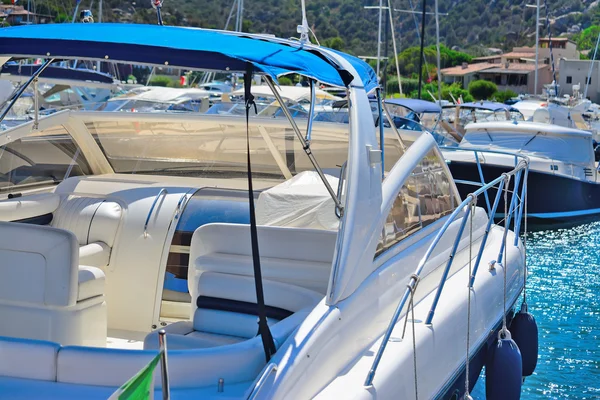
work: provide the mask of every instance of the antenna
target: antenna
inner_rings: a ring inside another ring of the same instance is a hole
[[[297,26],[297,32],[300,33],[300,42],[303,44],[309,42],[309,35],[308,37],[309,29],[306,14],[305,0],[301,0],[302,16],[302,24]]]

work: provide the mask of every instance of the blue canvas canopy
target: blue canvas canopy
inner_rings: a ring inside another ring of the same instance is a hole
[[[495,112],[500,111],[519,111],[508,105],[502,103],[487,101],[482,101],[480,102],[472,102],[460,104],[460,108],[467,108],[478,109]]]
[[[113,78],[109,75],[104,73],[91,70],[79,69],[54,66],[49,66],[39,75],[42,78],[79,81],[84,82],[93,82],[111,84],[113,83]],[[0,70],[0,73],[21,76],[29,76],[33,75],[40,65],[27,64],[23,65],[6,63]]]
[[[303,46],[298,42],[278,39],[266,36],[191,28],[151,25],[129,24],[99,24],[64,24],[34,25],[4,28],[0,30],[0,55],[16,57],[51,57],[57,59],[91,59],[176,67],[181,68],[244,72],[250,62],[257,71],[274,77],[291,73],[297,73],[333,86],[346,87],[354,77],[321,48],[311,45]],[[336,51],[356,69],[367,91],[374,89],[378,85],[376,75],[370,66],[360,59]]]
[[[400,106],[405,108],[418,114],[425,113],[434,113],[438,114],[441,112],[441,108],[438,104],[431,102],[423,100],[417,99],[413,99],[404,98],[400,99],[389,99],[385,100],[385,103],[388,104]]]

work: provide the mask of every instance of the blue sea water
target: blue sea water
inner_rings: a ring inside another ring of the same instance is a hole
[[[538,322],[540,352],[536,372],[524,382],[521,399],[600,399],[600,221],[572,228],[531,233],[527,237],[527,256],[529,271],[527,298],[529,309]],[[485,399],[485,369],[472,394],[473,399]]]

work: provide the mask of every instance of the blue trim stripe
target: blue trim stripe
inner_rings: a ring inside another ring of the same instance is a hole
[[[557,218],[570,217],[583,216],[587,215],[600,214],[600,209],[588,209],[586,210],[570,211],[564,212],[542,213],[529,213],[527,217],[532,217],[536,218],[547,219]],[[495,214],[495,218],[502,218],[504,214]]]

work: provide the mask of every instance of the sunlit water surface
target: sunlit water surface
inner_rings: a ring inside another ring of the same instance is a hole
[[[527,288],[528,305],[538,324],[540,352],[536,372],[524,382],[521,399],[600,399],[600,222],[596,222],[574,228],[532,233],[527,236],[527,258],[530,271]],[[472,395],[473,399],[485,399],[485,369]]]

